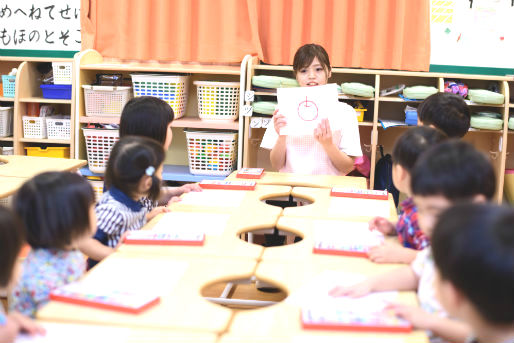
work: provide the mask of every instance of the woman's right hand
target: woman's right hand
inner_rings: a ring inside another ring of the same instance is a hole
[[[275,130],[280,137],[280,132],[281,128],[285,127],[287,123],[284,115],[280,114],[278,109],[276,109],[273,114],[273,121]]]

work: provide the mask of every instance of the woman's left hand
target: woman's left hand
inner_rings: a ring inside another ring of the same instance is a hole
[[[314,131],[314,136],[317,141],[324,147],[329,146],[327,145],[333,144],[332,135],[332,133],[328,119],[324,118],[326,119],[322,119],[322,120],[318,126]]]

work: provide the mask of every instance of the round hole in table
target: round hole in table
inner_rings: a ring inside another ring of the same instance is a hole
[[[271,196],[273,197],[269,197],[261,199],[261,201],[265,202],[266,204],[283,208],[309,205],[313,203],[314,202],[305,198],[296,198],[298,197],[292,198],[291,196],[288,200],[286,197],[279,197]]]
[[[275,283],[267,281],[266,282],[253,278],[251,279],[230,279],[222,281],[216,281],[208,284],[202,288],[201,295],[209,301],[224,307],[229,308],[235,311],[247,310],[251,310],[274,305],[276,303],[283,301],[288,295],[286,291]],[[221,297],[225,292],[225,298]]]
[[[297,243],[303,240],[303,236],[288,230],[280,230],[274,226],[269,228],[249,229],[249,230],[241,232],[238,236],[240,239],[251,244],[255,244],[260,245],[266,248],[271,247],[278,247]],[[252,235],[248,235],[250,232]],[[251,238],[251,242],[249,241]]]

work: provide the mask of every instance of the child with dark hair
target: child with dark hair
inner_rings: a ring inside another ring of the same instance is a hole
[[[13,202],[14,211],[19,215],[26,229],[26,237],[31,250],[23,262],[23,273],[20,280],[12,294],[10,305],[11,310],[15,310],[27,315],[34,317],[37,310],[49,300],[49,295],[52,290],[80,278],[85,271],[85,260],[83,255],[77,248],[82,241],[88,239],[93,233],[96,226],[96,218],[94,212],[94,192],[87,180],[77,174],[68,172],[47,172],[38,175],[24,183],[15,196]]]
[[[428,126],[432,126],[444,132],[449,138],[459,138],[464,136],[468,131],[470,127],[470,111],[468,106],[465,102],[462,97],[451,93],[444,92],[442,93],[435,93],[424,100],[420,105],[418,109],[418,117],[420,125]]]
[[[436,271],[435,286],[439,300],[449,314],[466,322],[472,327],[473,337],[468,342],[477,343],[501,343],[514,342],[514,209],[492,205],[466,204],[453,207],[442,214],[434,230],[432,238],[432,248]]]
[[[8,292],[12,289],[17,282],[21,272],[21,268],[18,257],[24,243],[24,230],[20,221],[11,211],[0,205],[0,261],[3,261],[0,265],[0,290]],[[44,335],[44,330],[37,325],[29,318],[17,312],[11,312],[6,316],[2,305],[0,303],[0,343],[4,343],[13,342],[18,334],[23,331],[33,334],[39,333]]]
[[[167,207],[163,206],[154,208],[150,213],[141,201],[146,198],[153,202],[159,197],[161,185],[161,179],[164,157],[164,151],[162,147],[157,141],[145,137],[127,136],[120,139],[114,146],[110,155],[105,175],[105,185],[106,191],[96,206],[95,210],[98,224],[94,237],[83,242],[79,248],[91,259],[87,262],[90,268],[94,266],[99,261],[111,254],[121,241],[124,233],[133,230],[139,230],[146,222],[160,213],[168,211]]]
[[[419,228],[417,221],[417,209],[412,198],[412,194],[410,185],[411,179],[411,173],[415,163],[422,153],[441,141],[446,138],[445,134],[438,130],[430,127],[415,127],[408,130],[398,138],[393,148],[392,158],[393,160],[392,177],[395,187],[400,191],[408,195],[408,198],[401,203],[402,211],[399,216],[398,222],[395,225],[385,218],[381,217],[375,217],[369,223],[370,230],[377,230],[385,234],[396,234],[402,245],[386,242],[379,246],[371,248],[369,252],[369,257],[373,262],[382,263],[409,263],[413,261],[418,251],[428,247],[429,243],[428,239]]]
[[[286,117],[280,113],[279,109],[275,110],[273,117],[273,127],[268,127],[261,143],[261,147],[271,150],[270,157],[272,166],[282,172],[287,172],[307,174],[346,175],[354,169],[354,158],[362,155],[356,112],[352,107],[339,101],[337,111],[330,114],[330,119],[323,119],[312,135],[294,136],[280,135],[280,129],[286,125]],[[331,75],[331,69],[328,54],[322,46],[315,44],[306,44],[299,48],[294,57],[293,70],[300,87],[306,87],[326,85]]]
[[[411,173],[411,185],[414,201],[418,209],[418,219],[419,227],[427,237],[431,238],[434,227],[439,217],[443,211],[456,204],[470,202],[486,202],[493,197],[495,190],[495,175],[493,167],[484,154],[478,151],[470,144],[459,140],[450,140],[441,143],[428,150],[418,159]],[[421,307],[395,305],[391,306],[397,315],[410,321],[415,328],[427,330],[433,342],[444,340],[454,342],[465,342],[471,331],[468,325],[460,321],[449,318],[436,298],[434,285],[435,269],[431,248],[429,247],[418,253],[415,259],[411,264],[368,279],[351,287],[337,287],[330,292],[333,296],[362,296],[372,292],[394,290],[417,290],[418,299]]]
[[[120,130],[119,128],[120,137],[131,136],[141,136],[151,138],[157,140],[163,147],[164,151],[167,151],[172,141],[172,122],[174,119],[174,113],[172,108],[164,101],[156,97],[148,96],[136,97],[127,102],[123,109],[120,120]],[[161,196],[158,202],[165,205],[172,198],[191,191],[202,191],[201,187],[197,184],[185,184],[179,187],[166,187],[161,190]],[[159,204],[144,198],[143,204],[150,211]]]

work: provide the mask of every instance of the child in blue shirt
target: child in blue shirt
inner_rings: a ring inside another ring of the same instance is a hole
[[[48,302],[50,292],[54,289],[79,279],[85,271],[85,258],[77,248],[78,244],[91,235],[95,226],[94,201],[93,189],[85,179],[76,173],[64,172],[47,172],[35,176],[24,184],[15,195],[13,204],[14,210],[22,220],[27,232],[27,241],[32,249],[22,263],[23,271],[20,281],[16,286],[11,296],[10,309],[18,311],[33,318],[40,307]]]
[[[156,207],[149,212],[142,202],[148,199],[153,202],[159,198],[163,163],[165,155],[162,147],[157,141],[145,137],[127,136],[120,139],[114,146],[110,155],[105,175],[105,187],[106,191],[96,206],[95,210],[97,218],[97,229],[94,237],[83,242],[80,247],[81,251],[91,258],[88,261],[88,268],[93,267],[99,261],[111,254],[122,240],[123,234],[129,231],[138,230],[159,213],[170,211],[165,207]]]

